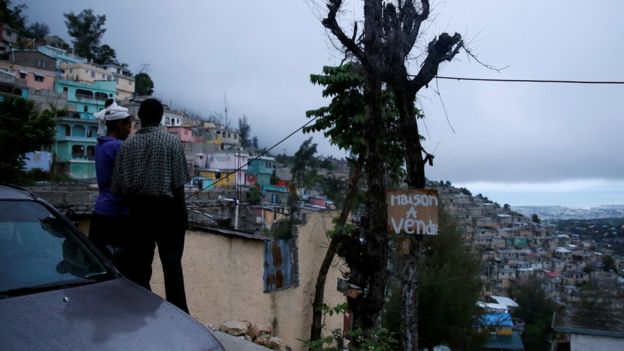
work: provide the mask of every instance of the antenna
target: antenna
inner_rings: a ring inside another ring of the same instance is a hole
[[[225,121],[224,126],[227,130],[228,122],[228,114],[227,97],[225,93],[224,94],[224,103]]]

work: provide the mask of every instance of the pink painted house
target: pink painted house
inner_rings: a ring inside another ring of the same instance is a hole
[[[183,126],[177,126],[173,127],[167,127],[167,131],[172,134],[177,135],[182,143],[186,143],[195,141],[194,140],[192,131],[190,128]]]

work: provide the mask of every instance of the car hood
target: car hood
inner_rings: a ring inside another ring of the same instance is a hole
[[[0,300],[0,344],[2,349],[57,350],[222,350],[221,345],[205,327],[177,308],[150,292],[121,277],[109,281],[10,298]]]

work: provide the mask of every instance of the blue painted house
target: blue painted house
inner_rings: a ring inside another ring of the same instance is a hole
[[[95,179],[95,149],[97,133],[97,122],[93,119],[84,119],[65,117],[57,119],[56,130],[56,140],[52,150],[56,156],[55,166],[57,173],[64,174],[74,179]]]
[[[71,117],[57,119],[56,141],[53,150],[56,156],[55,170],[59,173],[64,174],[74,179],[96,179],[95,169],[94,152],[97,141],[97,124],[94,114],[104,108],[105,101],[110,98],[115,98],[116,90],[116,82],[112,80],[99,80],[92,82],[86,82],[70,80],[55,80],[55,92],[67,94],[67,103],[71,112]]]
[[[48,56],[53,57],[56,61],[56,68],[60,70],[60,66],[63,64],[85,64],[89,62],[86,58],[74,55],[62,49],[51,46],[46,45],[42,45],[37,48],[37,51]]]
[[[105,101],[110,98],[116,98],[116,82],[113,80],[97,80],[92,83],[70,80],[57,80],[55,83],[55,89],[59,94],[66,93],[68,105],[71,105],[70,109],[75,111],[81,119],[95,119],[94,114],[104,108]]]
[[[264,191],[266,187],[271,186],[271,178],[273,174],[275,166],[275,158],[263,156],[256,159],[252,159],[249,163],[247,174],[255,177],[255,183]]]

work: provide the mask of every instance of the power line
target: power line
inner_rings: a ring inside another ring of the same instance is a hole
[[[575,80],[554,80],[532,79],[507,79],[485,78],[463,77],[440,76],[436,76],[436,78],[441,79],[453,80],[462,81],[475,81],[498,82],[525,83],[542,83],[565,84],[583,84],[606,85],[624,85],[624,81],[597,81]]]
[[[186,201],[187,200],[223,181],[233,174],[241,170],[252,162],[267,154],[270,151],[291,137],[316,120],[320,116],[315,116],[304,124],[270,147],[254,157],[255,158],[250,159],[244,164],[236,169],[227,173],[225,176],[218,179],[206,187],[201,189],[186,197]]]

